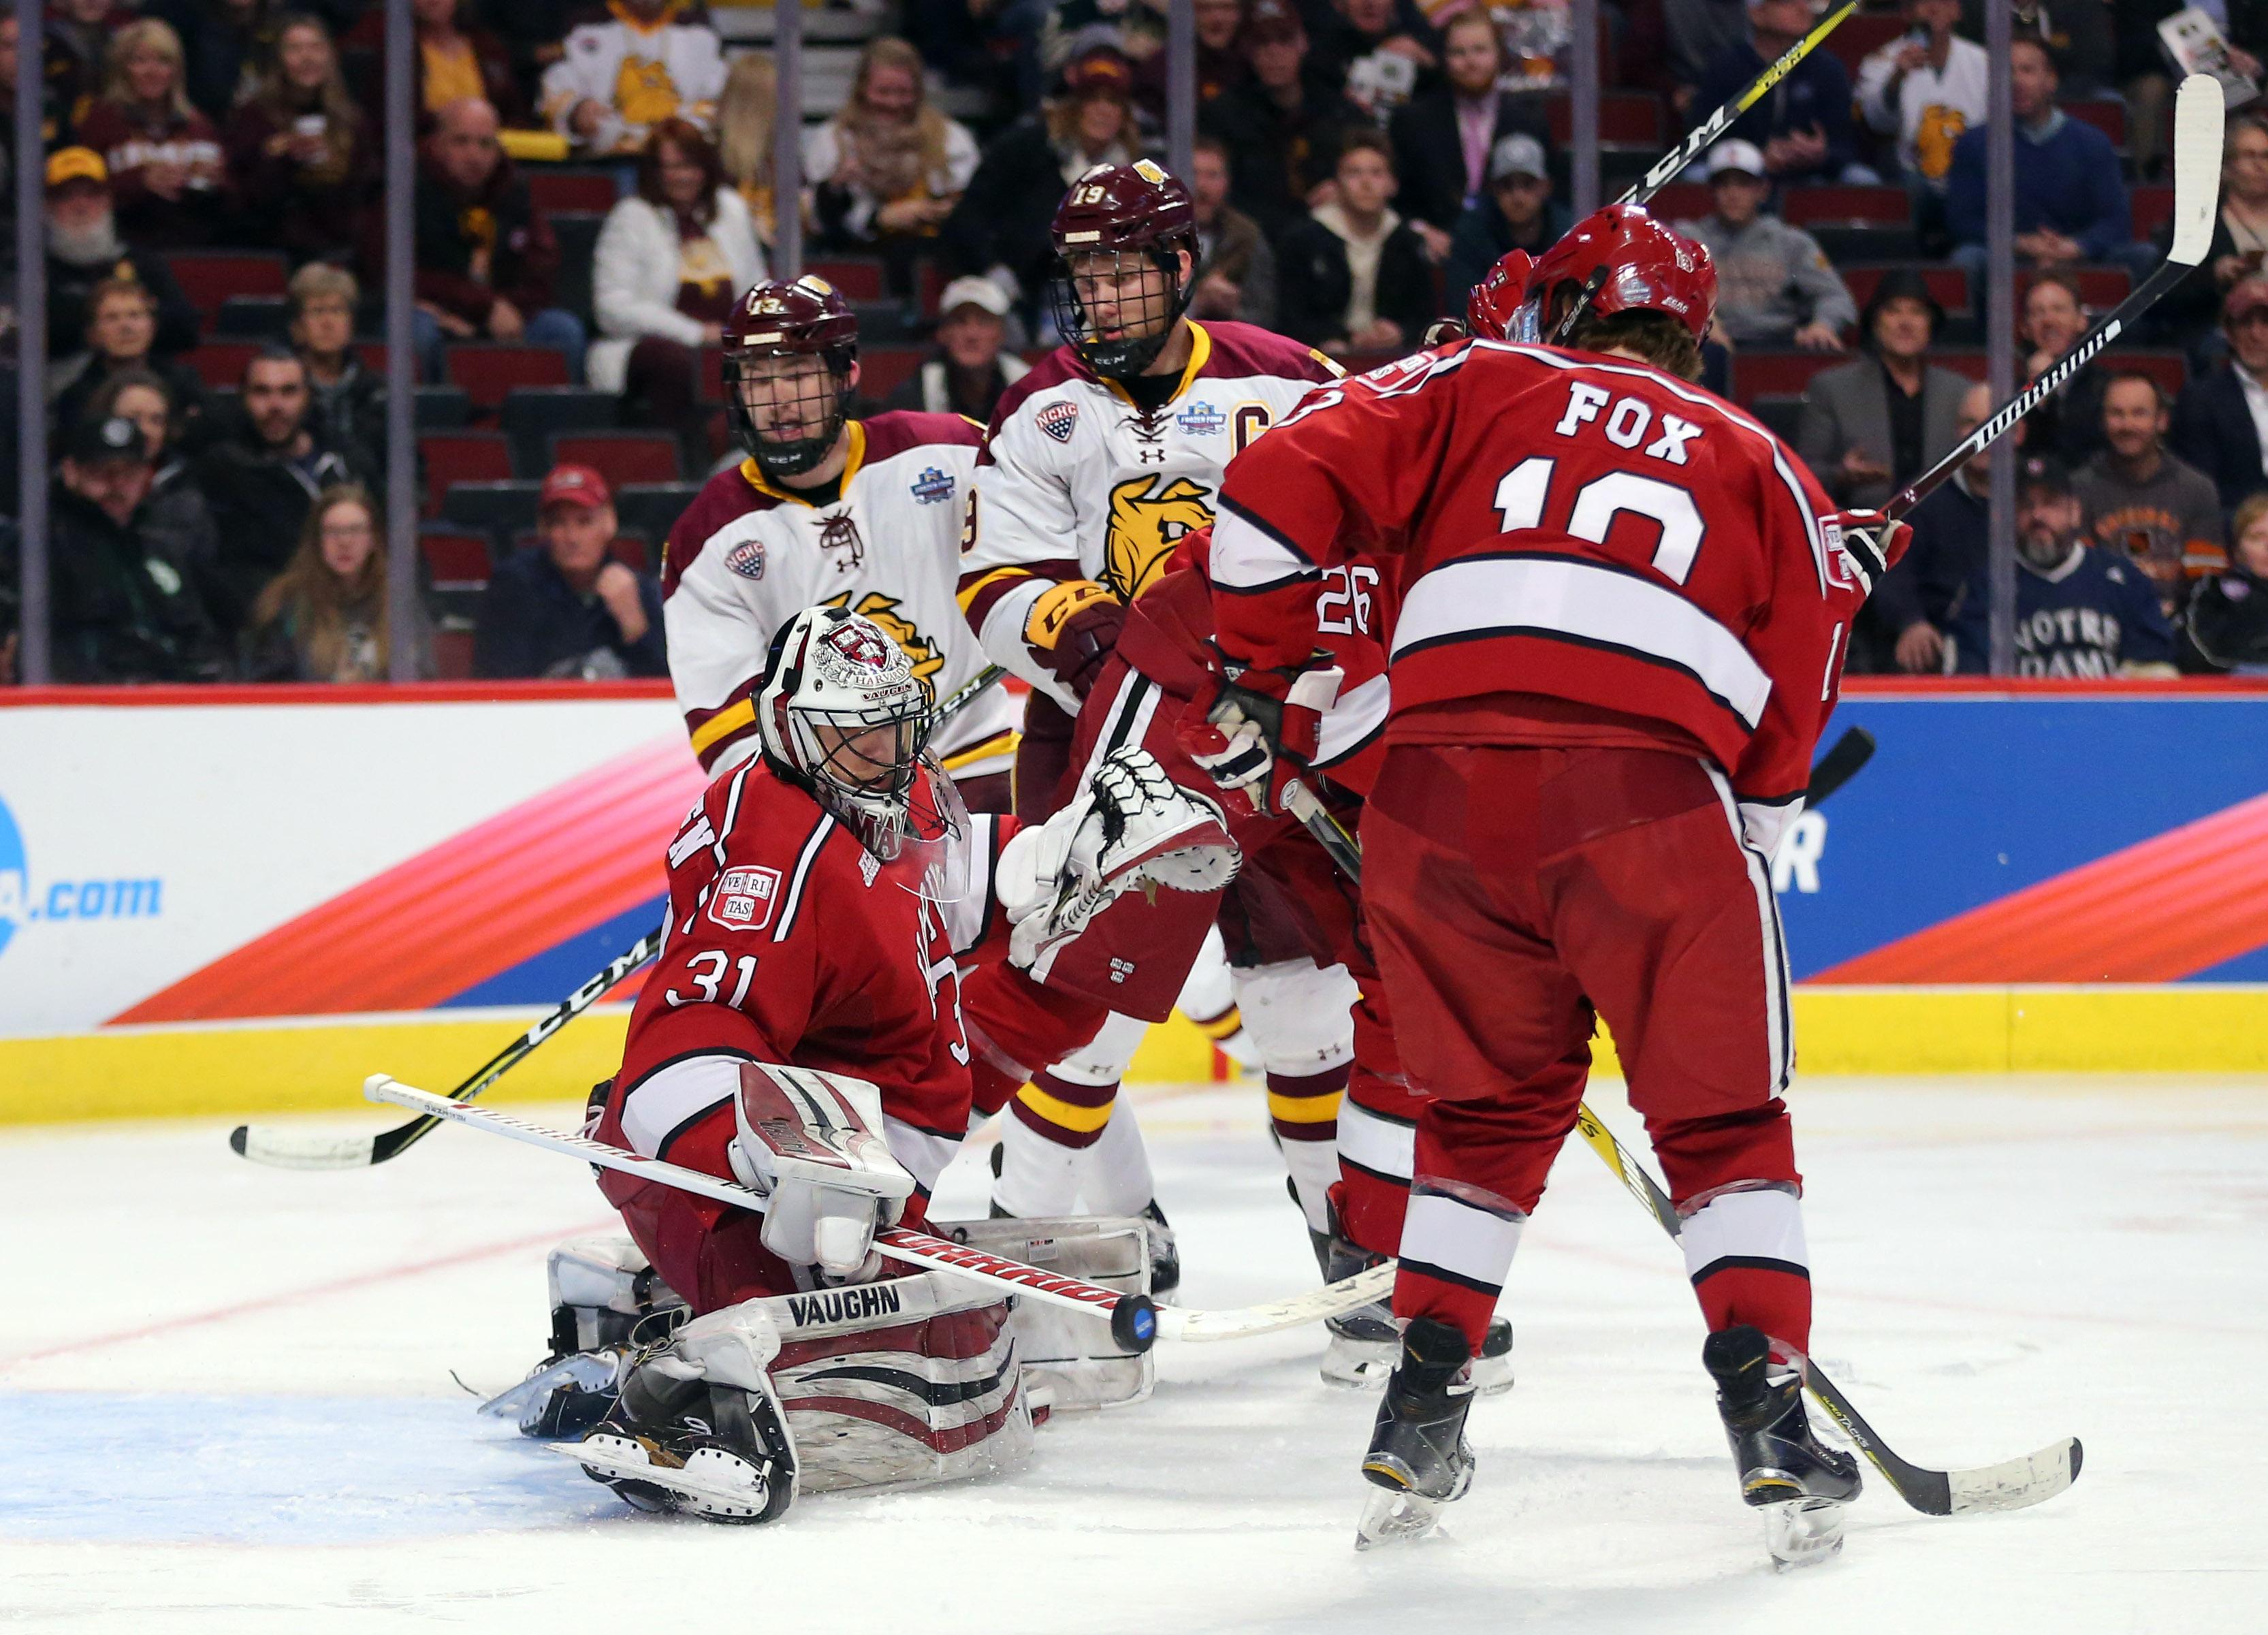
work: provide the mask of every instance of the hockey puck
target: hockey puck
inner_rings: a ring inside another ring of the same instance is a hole
[[[1147,1352],[1155,1343],[1158,1331],[1156,1308],[1148,1296],[1130,1293],[1118,1300],[1111,1309],[1110,1329],[1114,1339],[1127,1351],[1138,1354]]]

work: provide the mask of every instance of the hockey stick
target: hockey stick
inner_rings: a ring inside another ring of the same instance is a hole
[[[2224,91],[2219,80],[2199,73],[2183,79],[2176,92],[2174,122],[2174,230],[2167,260],[2035,380],[1999,408],[1943,458],[1891,499],[1883,510],[1892,519],[1903,517],[1970,460],[1987,448],[2049,396],[2065,386],[2204,261],[2212,241],[2219,189],[2225,120]]]
[[[1858,0],[1849,0],[1771,63],[1744,90],[1688,133],[1677,147],[1660,157],[1641,180],[1614,202],[1616,205],[1645,205],[1715,143],[1724,133],[1800,64],[1837,27],[1858,9]],[[1608,270],[1602,267],[1593,273],[1551,334],[1550,345],[1566,346],[1580,320],[1604,284]]]
[[[367,1167],[387,1162],[431,1131],[438,1121],[431,1116],[421,1116],[372,1136],[334,1137],[283,1128],[239,1125],[230,1133],[230,1145],[239,1155],[273,1167],[305,1169],[333,1169]],[[449,1101],[461,1102],[477,1098],[540,1045],[641,966],[659,955],[666,925],[646,934],[447,1094]],[[936,718],[941,724],[1008,675],[999,666],[989,666],[937,706]]]
[[[1391,1287],[1395,1268],[1383,1264],[1305,1295],[1252,1307],[1206,1310],[1155,1307],[1146,1295],[1127,1293],[1054,1273],[926,1234],[901,1228],[877,1233],[874,1247],[885,1256],[903,1263],[953,1273],[1005,1292],[1107,1317],[1114,1338],[1130,1351],[1146,1351],[1160,1337],[1195,1343],[1239,1339],[1306,1325],[1382,1299]],[[490,1108],[473,1107],[409,1086],[380,1072],[365,1079],[365,1097],[417,1110],[428,1119],[454,1122],[584,1160],[591,1164],[748,1210],[765,1207],[762,1196],[733,1182],[533,1123]]]

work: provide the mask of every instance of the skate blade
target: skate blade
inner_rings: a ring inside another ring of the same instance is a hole
[[[1494,1358],[1476,1357],[1471,1364],[1469,1374],[1470,1383],[1476,1395],[1482,1396],[1496,1396],[1510,1391],[1514,1382],[1511,1354],[1507,1353]]]
[[[1818,1563],[1836,1555],[1843,1546],[1843,1503],[1832,1499],[1809,1499],[1781,1502],[1762,1506],[1766,1529],[1767,1547],[1778,1570],[1784,1572]]]
[[[547,1445],[547,1450],[572,1460],[601,1482],[630,1481],[658,1488],[669,1494],[677,1507],[711,1520],[747,1522],[761,1520],[771,1499],[770,1487],[763,1474],[746,1461],[718,1448],[697,1449],[681,1468],[657,1464],[644,1444],[630,1438],[606,1435],[578,1443]]]
[[[1374,1390],[1382,1388],[1391,1375],[1399,1347],[1393,1340],[1368,1341],[1334,1335],[1329,1340],[1321,1366],[1321,1376],[1325,1384],[1349,1390]]]
[[[1366,1550],[1379,1546],[1410,1543],[1436,1534],[1445,1501],[1429,1499],[1403,1487],[1371,1486],[1358,1523],[1357,1550]]]
[[[571,1386],[593,1394],[611,1389],[618,1383],[618,1357],[613,1353],[577,1352],[537,1370],[518,1384],[481,1403],[475,1410],[480,1414],[513,1420],[523,1425],[556,1388]]]

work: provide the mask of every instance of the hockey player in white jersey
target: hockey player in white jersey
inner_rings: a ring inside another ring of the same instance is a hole
[[[754,285],[724,328],[723,384],[728,419],[748,457],[711,480],[671,532],[663,565],[664,615],[673,680],[696,753],[713,777],[756,754],[758,740],[752,690],[775,631],[807,607],[834,606],[865,617],[891,634],[938,696],[946,696],[978,675],[987,660],[954,600],[961,524],[981,439],[977,427],[958,416],[901,411],[849,422],[844,406],[858,376],[856,317],[822,278]],[[973,811],[1005,811],[1013,737],[1013,701],[998,692],[975,699],[939,731],[935,749]]]
[[[1197,247],[1193,207],[1183,186],[1152,162],[1093,166],[1067,190],[1051,225],[1058,263],[1049,295],[1064,343],[1003,394],[979,459],[961,577],[961,600],[990,658],[1034,685],[1015,769],[1019,814],[1042,818],[1064,796],[1074,716],[1114,645],[1131,600],[1160,574],[1178,541],[1209,522],[1226,464],[1317,385],[1339,377],[1337,366],[1311,349],[1247,324],[1195,322],[1186,316]],[[1142,1022],[1115,1016],[1087,1048],[1033,1073],[1005,1123],[996,1204],[1016,1215],[1063,1215],[1084,1189],[1090,1209],[1135,1214],[1152,1204],[1147,1162],[1130,1116],[1114,1111],[1116,1085],[1144,1030]],[[1351,1054],[1352,983],[1305,968],[1300,991],[1248,989],[1244,1042],[1269,1066],[1311,1081],[1318,1072],[1344,1074]],[[1276,1051],[1251,1024],[1256,1011],[1278,1018],[1299,1034]],[[1219,968],[1201,962],[1182,1008],[1201,1013],[1194,991]]]

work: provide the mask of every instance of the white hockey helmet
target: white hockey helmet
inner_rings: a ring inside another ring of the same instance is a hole
[[[765,755],[777,769],[808,790],[880,860],[892,861],[909,838],[935,839],[954,821],[952,811],[937,798],[937,785],[950,786],[926,752],[934,721],[934,694],[898,644],[876,622],[838,608],[814,607],[793,616],[775,637],[754,702]]]

